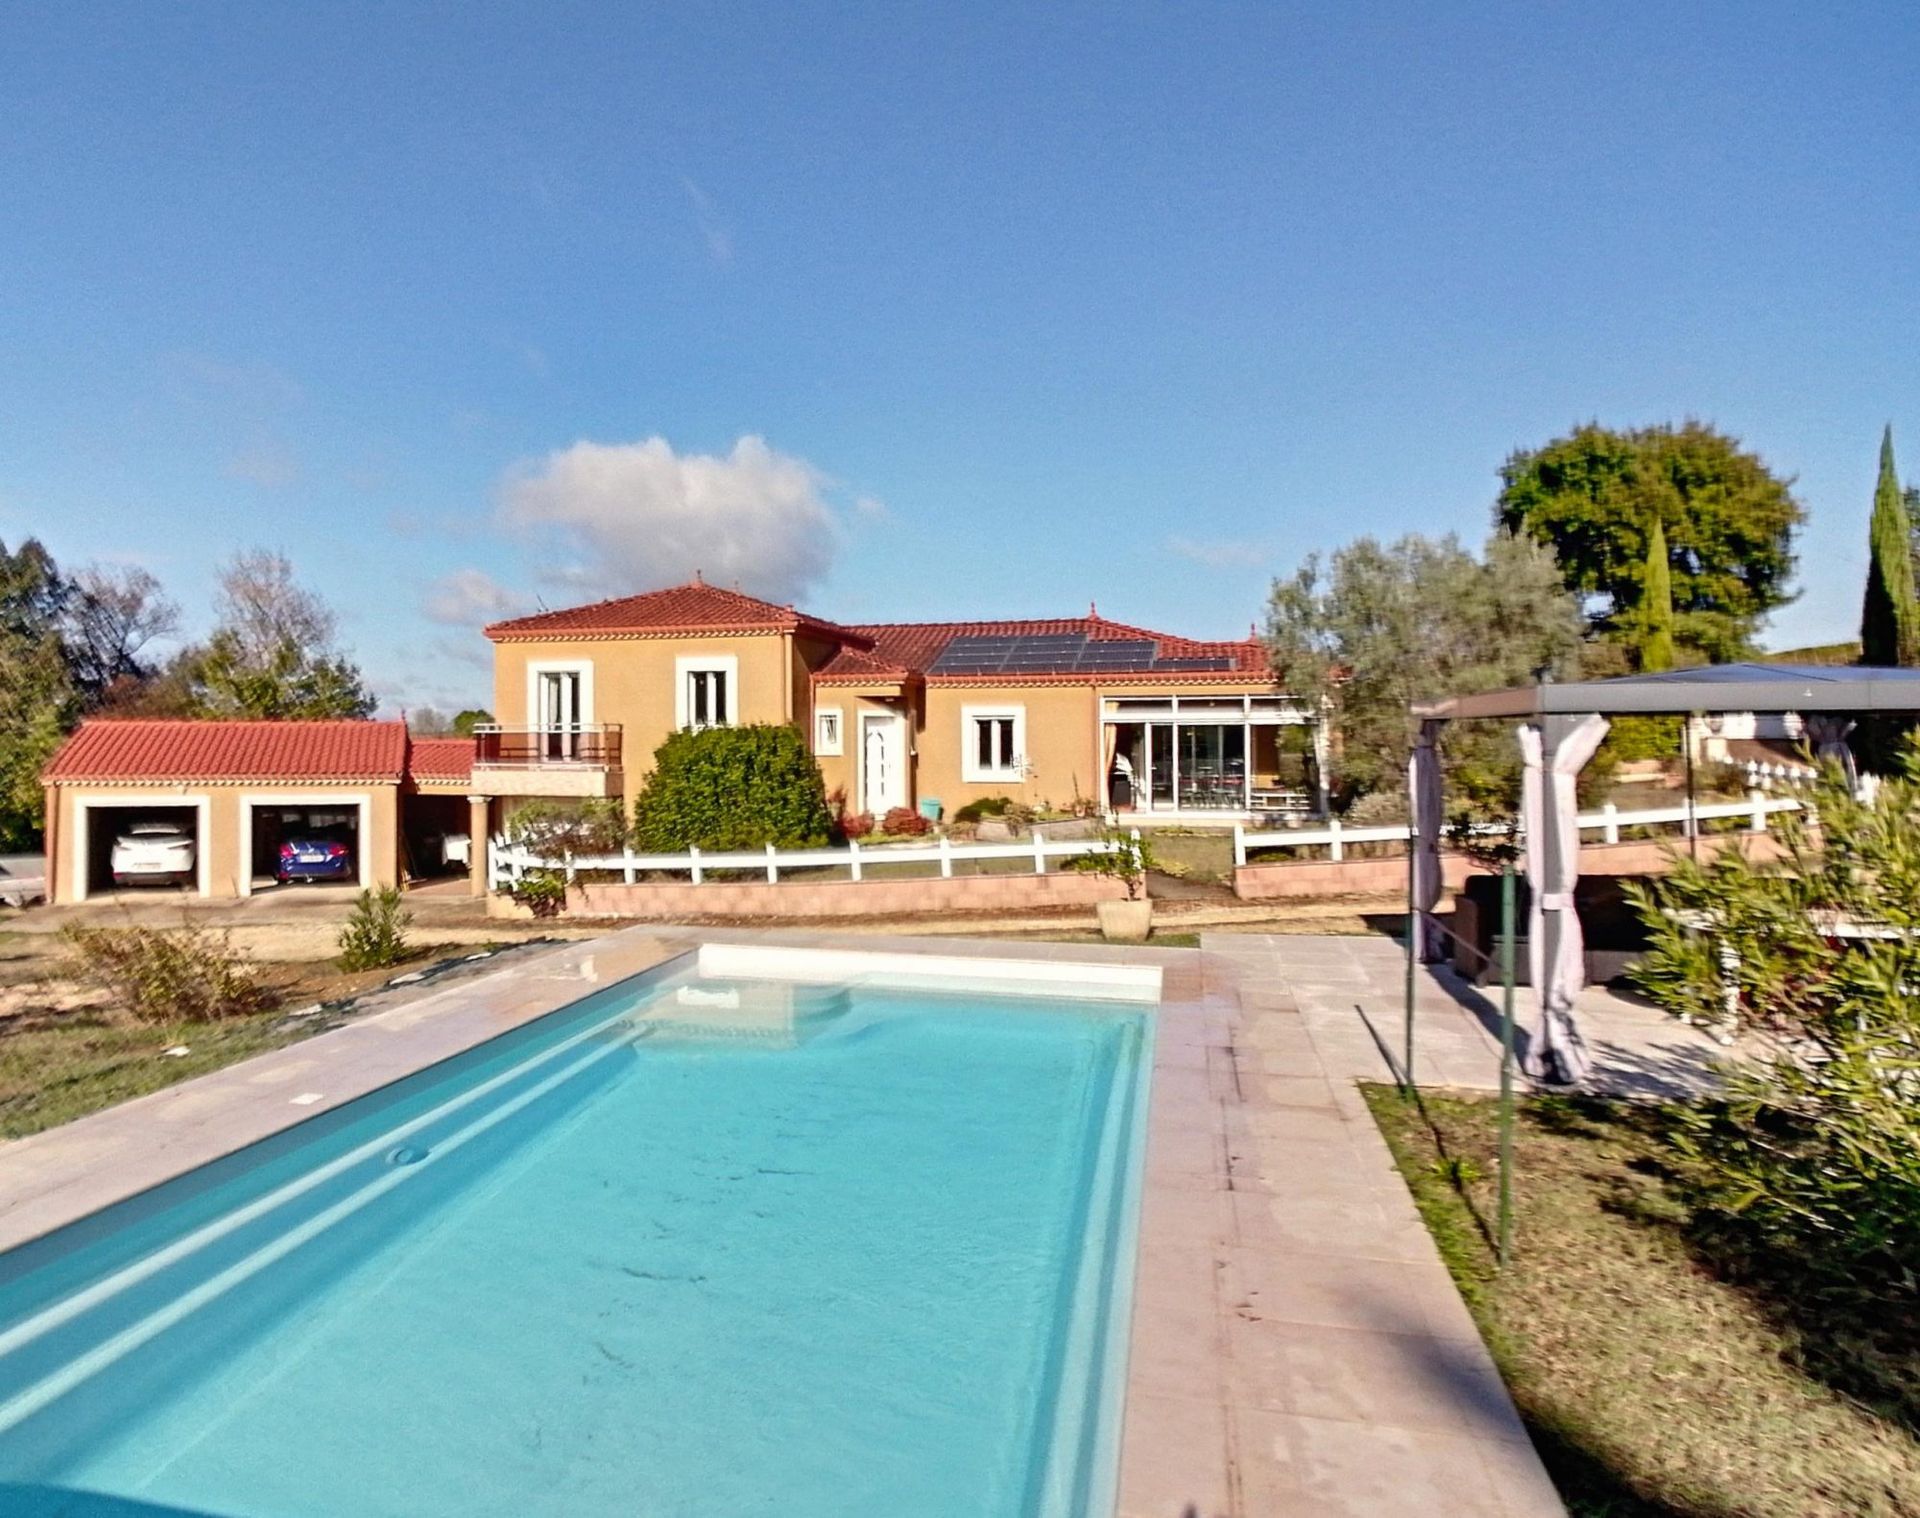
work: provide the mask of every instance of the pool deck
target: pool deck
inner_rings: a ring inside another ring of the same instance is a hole
[[[1424,1518],[1547,1518],[1564,1512],[1354,1083],[1387,1073],[1376,1028],[1393,1008],[1397,951],[1384,939],[1206,934],[1199,951],[849,934],[645,927],[560,947],[297,1044],[0,1148],[0,1249],[20,1243],[713,940],[925,953],[948,957],[1159,964],[1163,971],[1122,1454],[1120,1518],[1268,1518],[1272,1515],[1420,1515]],[[1435,1081],[1482,1085],[1486,1067],[1485,1021],[1455,989],[1436,980],[1421,994],[1421,1037]]]

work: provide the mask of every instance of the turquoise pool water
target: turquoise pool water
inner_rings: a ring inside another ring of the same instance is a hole
[[[1114,1002],[643,979],[605,993],[0,1259],[0,1513],[280,1518],[505,1514],[1028,1518],[1110,1512],[1148,1059],[1146,1013]]]

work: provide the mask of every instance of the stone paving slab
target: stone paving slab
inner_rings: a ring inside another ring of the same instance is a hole
[[[1285,1514],[1431,1518],[1549,1518],[1565,1513],[1355,1084],[1356,1075],[1384,1078],[1387,1064],[1352,1008],[1379,998],[1376,956],[1368,940],[1306,940],[1298,957],[1276,955],[1274,940],[1204,934],[1198,961],[1166,969],[1149,1128],[1120,1499],[1120,1518],[1267,1518]],[[1463,1066],[1479,1054],[1469,1029],[1449,1028]]]

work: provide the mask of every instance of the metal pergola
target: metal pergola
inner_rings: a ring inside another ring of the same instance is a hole
[[[1419,963],[1440,958],[1441,931],[1433,915],[1442,891],[1440,860],[1443,796],[1437,744],[1442,727],[1453,720],[1492,719],[1518,722],[1525,766],[1526,873],[1530,888],[1529,948],[1537,972],[1530,977],[1539,1021],[1529,1063],[1537,1069],[1563,1050],[1569,1063],[1551,1074],[1578,1079],[1586,1064],[1572,1017],[1573,998],[1583,986],[1580,927],[1572,905],[1580,851],[1573,781],[1612,716],[1697,716],[1733,712],[1802,714],[1817,757],[1851,764],[1845,740],[1857,717],[1875,714],[1920,715],[1920,668],[1801,665],[1746,662],[1589,681],[1545,682],[1416,702],[1409,709],[1421,727],[1409,768],[1411,816],[1403,1082],[1414,1091],[1414,1015]],[[1500,964],[1503,989],[1500,1093],[1499,1256],[1504,1264],[1510,1252],[1514,1033],[1514,873],[1510,865],[1503,871]]]

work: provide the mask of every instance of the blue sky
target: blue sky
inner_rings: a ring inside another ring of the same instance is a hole
[[[1195,635],[1243,635],[1275,574],[1361,533],[1484,532],[1502,458],[1591,416],[1622,425],[1699,415],[1740,436],[1797,482],[1808,511],[1799,603],[1776,619],[1775,645],[1853,633],[1879,427],[1891,420],[1910,477],[1920,480],[1920,31],[1909,5],[932,6],[9,5],[0,27],[0,539],[38,533],[64,561],[138,560],[204,622],[213,564],[241,545],[278,546],[341,611],[345,638],[389,701],[456,705],[485,695],[485,616],[676,580],[695,567],[845,620],[1102,612]]]

